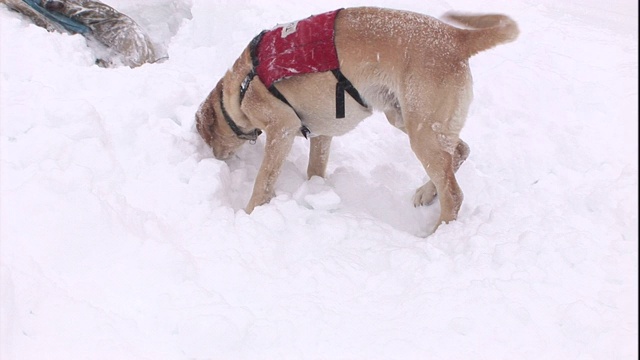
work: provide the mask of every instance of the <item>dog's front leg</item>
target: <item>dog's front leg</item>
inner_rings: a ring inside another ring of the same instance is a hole
[[[331,136],[315,136],[310,139],[310,148],[309,161],[307,171],[308,178],[315,176],[324,177],[325,175],[327,165],[330,151],[330,146],[332,138]]]
[[[253,192],[250,200],[245,210],[247,213],[251,213],[255,207],[266,203],[274,196],[274,187],[284,162],[291,149],[297,129],[271,129],[267,128],[265,131],[267,136],[265,148],[264,157],[255,182]]]

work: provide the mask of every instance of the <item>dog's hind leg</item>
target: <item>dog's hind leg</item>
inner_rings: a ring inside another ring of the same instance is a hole
[[[415,207],[432,204],[435,199],[437,195],[437,191],[433,181],[430,180],[422,186],[417,189],[413,198],[413,202]],[[453,162],[454,168],[454,172],[456,172],[467,158],[470,152],[469,147],[464,141],[460,140],[455,150]]]
[[[323,135],[310,138],[310,148],[309,161],[307,171],[308,178],[315,176],[324,177],[330,153],[330,146],[332,138],[331,136],[321,136]]]
[[[431,180],[417,190],[413,200],[416,206],[430,203],[438,196],[441,209],[440,218],[436,227],[443,222],[447,223],[456,219],[463,200],[463,194],[456,180],[455,173],[469,154],[469,146],[458,137],[464,125],[473,96],[471,76],[466,62],[456,63],[452,63],[439,69],[438,75],[442,77],[439,82],[406,82],[407,89],[401,93],[414,95],[402,103],[402,111],[412,148]],[[421,93],[425,97],[415,97]]]
[[[439,196],[441,212],[436,228],[442,223],[447,223],[456,219],[463,200],[463,193],[459,186],[455,177],[455,157],[456,150],[448,144],[458,139],[450,139],[445,135],[433,130],[431,126],[408,126],[408,132],[412,149],[422,164],[432,182],[435,186],[436,192]]]

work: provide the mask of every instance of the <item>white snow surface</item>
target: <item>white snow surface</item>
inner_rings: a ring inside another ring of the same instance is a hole
[[[0,8],[1,206],[1,359],[638,359],[638,3],[632,0],[559,2],[554,0],[325,1],[321,2],[185,0],[106,1],[139,22],[170,56],[166,62],[135,68],[104,69],[93,65],[94,58],[82,37],[50,33]],[[427,178],[404,136],[377,113],[349,134],[334,140],[327,178],[305,180],[308,141],[297,139],[277,184],[277,197],[248,216],[244,211],[263,152],[264,139],[243,148],[231,161],[217,161],[194,129],[194,111],[247,44],[260,30],[339,7],[367,4],[411,10],[438,16],[448,10],[507,13],[520,24],[520,39],[471,58],[476,94],[462,135],[472,152],[457,174],[465,197],[458,219],[426,237],[438,217],[439,205],[414,209],[411,195]]]

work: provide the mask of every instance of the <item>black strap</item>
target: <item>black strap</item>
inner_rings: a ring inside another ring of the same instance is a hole
[[[255,70],[259,63],[257,52],[258,46],[262,38],[266,31],[267,30],[263,31],[253,38],[249,45],[250,55],[253,67],[249,74],[245,78],[241,84],[240,91],[240,102],[242,103],[247,90],[250,84],[253,79],[257,74]]]
[[[239,139],[255,142],[257,138],[262,132],[260,129],[255,129],[248,133],[243,132],[237,125],[233,120],[226,110],[224,106],[223,99],[223,94],[221,91],[220,100],[220,105],[221,111],[225,120],[229,126]]]
[[[293,109],[293,108],[286,98],[275,86],[276,85],[271,85],[268,89],[274,96],[280,100]]]
[[[331,71],[337,79],[336,90],[336,118],[340,119],[345,117],[345,91],[357,102],[363,107],[367,108],[366,104],[355,87],[353,85],[342,73],[339,69],[335,69]]]
[[[257,52],[258,48],[259,45],[262,39],[262,38],[267,31],[268,30],[263,30],[263,31],[253,38],[249,45],[250,53],[251,58],[254,69],[255,68],[259,65],[259,60]]]
[[[245,78],[242,82],[240,88],[240,102],[241,104],[250,84],[253,79],[256,75],[256,72],[254,67]]]
[[[305,125],[302,125],[300,130],[302,134],[305,138],[306,139],[308,139],[311,132]]]
[[[310,135],[310,130],[303,124],[302,123],[302,120],[300,116],[282,93],[274,86],[276,85],[272,85],[267,89],[271,92],[270,93],[290,107],[294,112],[301,122],[301,126],[300,130],[305,139],[308,139],[309,133]]]

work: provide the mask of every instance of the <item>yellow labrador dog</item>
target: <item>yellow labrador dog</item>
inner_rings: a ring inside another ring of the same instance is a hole
[[[431,179],[417,190],[413,200],[415,206],[430,204],[438,194],[441,208],[438,224],[455,220],[464,198],[454,174],[469,154],[469,146],[459,138],[472,98],[472,81],[468,59],[479,52],[516,39],[519,32],[516,22],[503,14],[475,15],[447,13],[442,18],[457,27],[423,14],[379,8],[363,7],[342,9],[280,26],[260,34],[253,40],[200,106],[196,116],[196,128],[218,159],[227,159],[246,141],[254,142],[263,131],[266,135],[264,155],[246,211],[250,213],[257,206],[267,203],[273,197],[275,184],[296,135],[310,138],[310,153],[307,173],[308,177],[325,175],[332,137],[347,133],[375,110],[384,112],[389,122],[407,134],[413,151]]]

